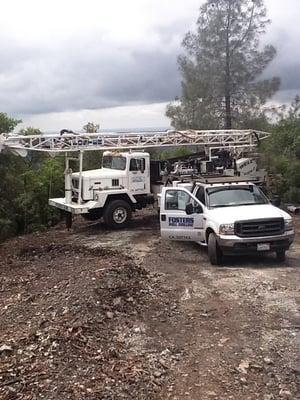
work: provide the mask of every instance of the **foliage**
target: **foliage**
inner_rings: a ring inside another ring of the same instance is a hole
[[[0,205],[0,241],[20,233],[32,231],[56,222],[59,216],[55,210],[47,205],[49,196],[62,196],[64,163],[61,158],[50,159],[45,154],[31,153],[25,158],[4,152],[0,154],[0,196],[1,200]],[[13,130],[20,121],[9,117],[5,113],[0,113],[0,132],[9,132]],[[20,133],[27,135],[37,134],[41,133],[37,128],[29,127],[20,131]]]
[[[19,217],[22,213],[20,206],[17,199],[23,188],[23,181],[20,174],[24,171],[26,167],[25,160],[11,154],[6,154],[0,153],[0,174],[1,178],[0,183],[0,196],[1,200],[0,205],[0,240],[1,240],[14,235],[21,231],[22,231],[22,218]]]
[[[83,130],[87,133],[94,133],[98,132],[100,126],[98,125],[100,124],[96,124],[92,122],[88,122],[87,124],[83,126]]]
[[[197,150],[191,150],[190,148],[182,146],[175,149],[162,150],[150,151],[151,158],[158,160],[165,160],[173,158],[185,156],[193,153]]]
[[[86,170],[97,169],[101,167],[102,159],[102,151],[89,151],[84,153],[83,162],[83,169]]]
[[[281,119],[273,128],[272,136],[262,144],[262,160],[269,171],[274,177],[272,182],[273,190],[281,195],[287,201],[300,203],[300,127],[299,96],[296,96],[290,107],[286,109],[285,115]]]
[[[266,109],[266,114],[268,118],[269,119],[278,122],[282,121],[288,118],[292,119],[300,117],[300,96],[296,95],[294,99],[289,106],[287,104],[283,104],[278,106],[272,106]]]
[[[181,97],[167,106],[166,114],[171,120],[172,125],[178,129],[208,129],[249,127],[249,121],[261,124],[266,121],[260,107],[278,90],[280,82],[279,78],[258,80],[262,73],[275,56],[276,50],[270,44],[259,50],[259,38],[270,21],[266,17],[266,11],[263,0],[206,0],[200,9],[196,33],[188,32],[183,41],[185,54],[180,56],[178,60],[179,67],[182,77],[182,90]]]
[[[0,112],[0,134],[12,132],[17,125],[23,121],[19,120],[9,117],[6,113]]]
[[[52,159],[43,157],[39,159],[35,159],[34,168],[31,160],[19,157],[12,154],[4,154],[0,153],[0,173],[2,178],[0,182],[0,240],[25,232],[30,232],[52,224],[58,221],[59,216],[56,210],[48,206],[48,197],[59,197],[63,196],[63,175],[64,167],[63,160],[58,158]]]
[[[63,160],[58,158],[48,158],[41,166],[38,170],[26,169],[21,176],[23,180],[23,192],[19,194],[17,199],[23,212],[24,222],[24,232],[35,230],[43,226],[53,225],[58,219],[57,211],[52,207],[48,207],[48,199],[51,197],[62,197],[64,194],[63,190],[64,184],[64,171]]]
[[[39,135],[43,132],[40,131],[40,129],[32,127],[28,127],[26,128],[22,128],[19,133],[22,135],[26,136]]]

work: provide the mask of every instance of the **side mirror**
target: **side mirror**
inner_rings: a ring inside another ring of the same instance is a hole
[[[193,203],[188,203],[186,206],[185,211],[187,215],[190,215],[194,213],[194,208],[192,204]]]
[[[201,206],[200,205],[196,205],[195,208],[192,203],[188,203],[186,206],[185,211],[187,215],[190,215],[196,213],[200,214],[203,213],[203,210]]]

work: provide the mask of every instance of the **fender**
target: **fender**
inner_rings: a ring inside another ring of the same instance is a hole
[[[132,204],[136,204],[138,202],[137,201],[131,193],[126,189],[117,189],[117,190],[97,191],[94,192],[94,200],[95,206],[94,204],[92,208],[103,208],[105,205],[109,196],[116,197],[117,199],[118,195],[122,195],[119,197],[124,197],[124,195],[128,197]]]
[[[218,235],[219,229],[219,227],[212,221],[206,221],[205,226],[205,239],[207,244],[208,235],[207,234],[208,231],[212,231],[216,234]]]

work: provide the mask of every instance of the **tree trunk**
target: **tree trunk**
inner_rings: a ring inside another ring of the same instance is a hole
[[[226,54],[225,75],[225,129],[231,129],[232,127],[231,103],[231,84],[230,63],[230,56],[229,35],[230,22],[231,14],[231,3],[229,0],[228,17],[227,21],[226,38]]]
[[[231,98],[230,93],[229,93],[225,95],[225,129],[232,129],[232,124],[231,107]]]

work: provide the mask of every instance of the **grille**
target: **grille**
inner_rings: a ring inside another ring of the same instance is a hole
[[[242,237],[270,236],[282,234],[284,231],[284,218],[274,218],[272,219],[263,219],[247,221],[239,221],[235,223],[235,235]]]

